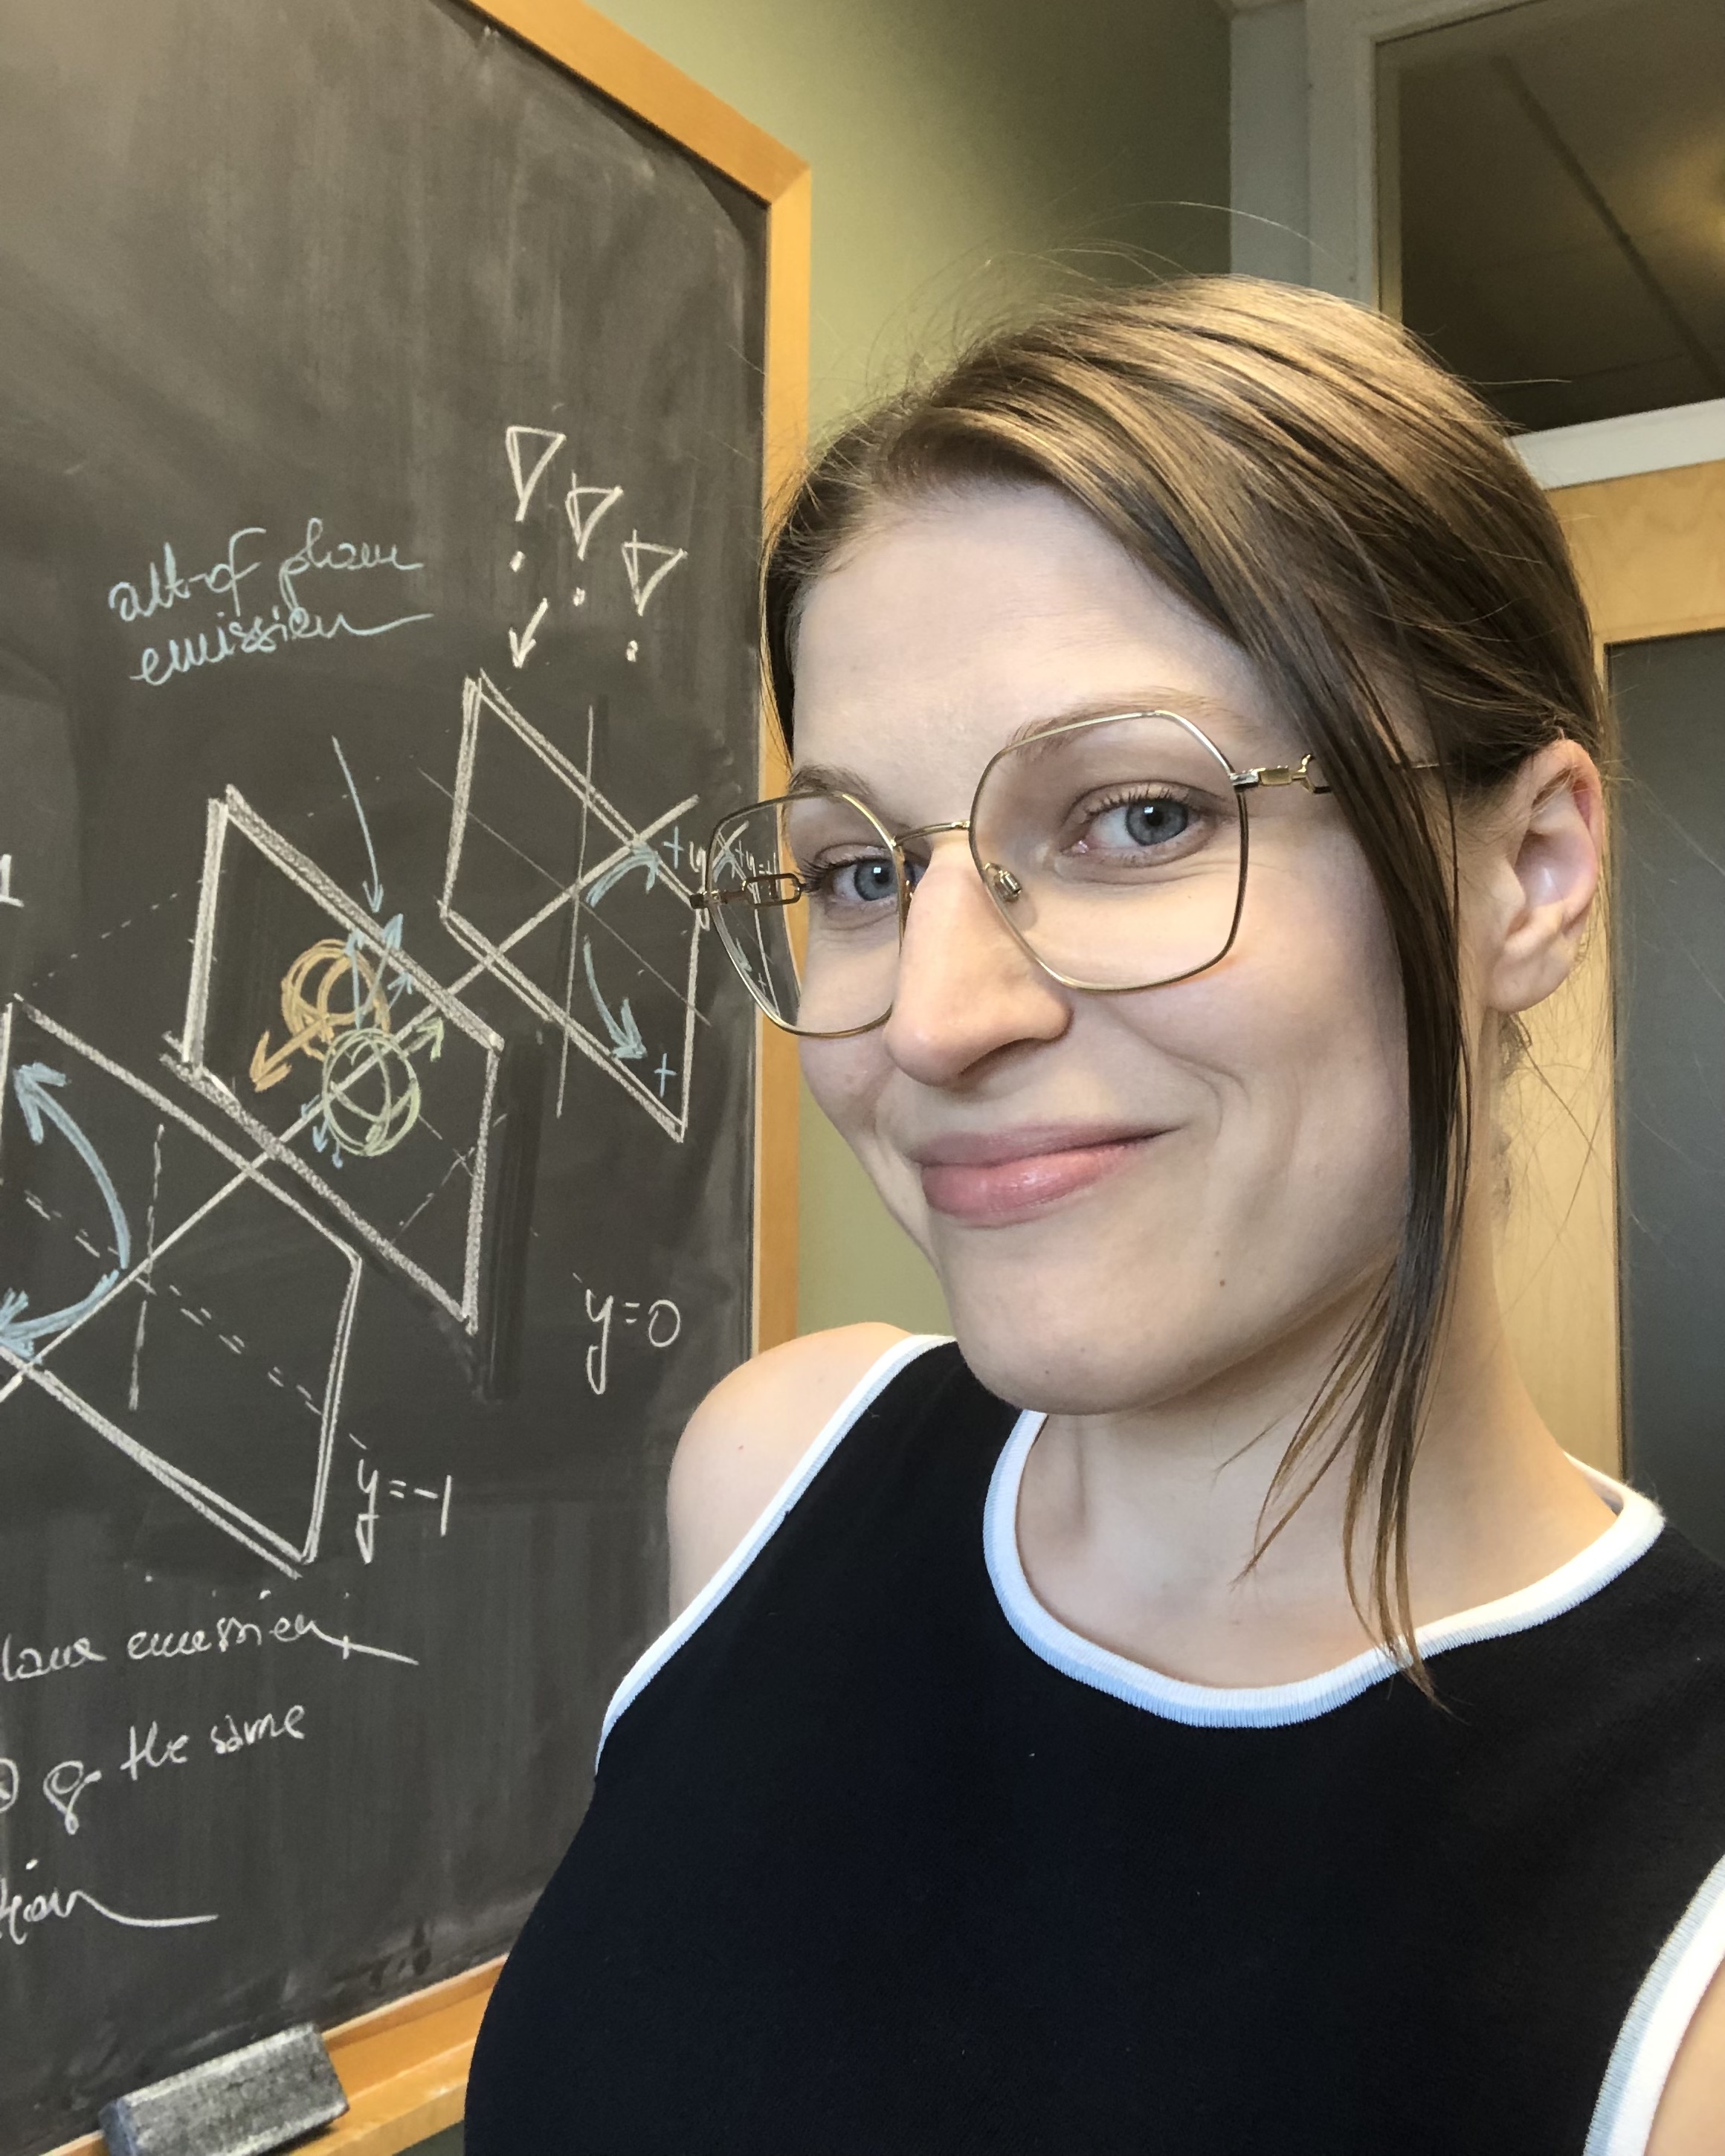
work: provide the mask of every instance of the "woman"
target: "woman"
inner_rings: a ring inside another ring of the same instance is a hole
[[[725,819],[710,848],[708,906],[751,991],[799,1035],[808,1083],[942,1279],[957,1345],[857,1326],[774,1349],[726,1378],[690,1424],[670,1484],[673,1622],[612,1703],[590,1814],[500,1981],[474,2067],[469,2149],[816,2156],[968,2151],[1266,2156],[1725,2151],[1725,1580],[1638,1496],[1571,1462],[1539,1419],[1507,1353],[1491,1282],[1493,1088],[1527,1010],[1574,966],[1599,876],[1604,723],[1584,615],[1551,512],[1481,408],[1387,322],[1315,294],[1199,280],[1085,305],[981,346],[846,434],[810,472],[771,547],[765,618],[778,704],[797,760],[790,798]]]

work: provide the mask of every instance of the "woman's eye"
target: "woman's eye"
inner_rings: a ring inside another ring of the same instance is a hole
[[[1187,834],[1195,821],[1189,804],[1170,797],[1153,797],[1112,804],[1092,815],[1079,843],[1079,850],[1105,849],[1121,851],[1158,848]]]
[[[814,879],[824,894],[839,905],[874,905],[896,898],[896,871],[891,860],[877,856],[867,856],[847,861],[824,864],[818,870]]]

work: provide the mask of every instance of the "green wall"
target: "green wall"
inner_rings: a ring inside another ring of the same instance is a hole
[[[1058,278],[1132,276],[1163,269],[1228,267],[1228,27],[1215,0],[608,0],[603,11],[804,157],[814,171],[811,414],[817,435],[873,392],[890,387],[907,359],[938,352],[1009,302]],[[932,1272],[882,1209],[850,1154],[804,1095],[802,1137],[800,1320],[803,1331],[869,1317],[945,1330],[944,1308]]]

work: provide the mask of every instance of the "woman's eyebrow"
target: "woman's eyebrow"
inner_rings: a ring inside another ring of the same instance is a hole
[[[1135,699],[1086,700],[1070,707],[1029,720],[1014,731],[1003,746],[1014,747],[1060,727],[1091,719],[1139,714],[1172,713],[1204,726],[1224,725],[1235,731],[1262,732],[1235,708],[1195,691],[1152,690]]]
[[[798,765],[792,773],[788,791],[793,793],[835,793],[847,794],[868,801],[872,798],[868,782],[860,774],[846,767],[814,762]]]

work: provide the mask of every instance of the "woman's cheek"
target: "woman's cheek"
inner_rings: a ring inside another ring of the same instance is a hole
[[[869,1065],[875,1060],[868,1052],[870,1036],[860,1036],[851,1040],[798,1040],[798,1051],[803,1078],[822,1111],[854,1145],[857,1141],[862,1122],[867,1118],[873,1093],[878,1089],[878,1080],[870,1084]]]
[[[852,1150],[891,1214],[932,1262],[934,1255],[929,1233],[929,1217],[917,1170],[881,1135],[877,1121],[878,1104],[892,1066],[880,1047],[879,1032],[839,1041],[803,1040],[798,1043],[803,1077],[819,1107]]]

